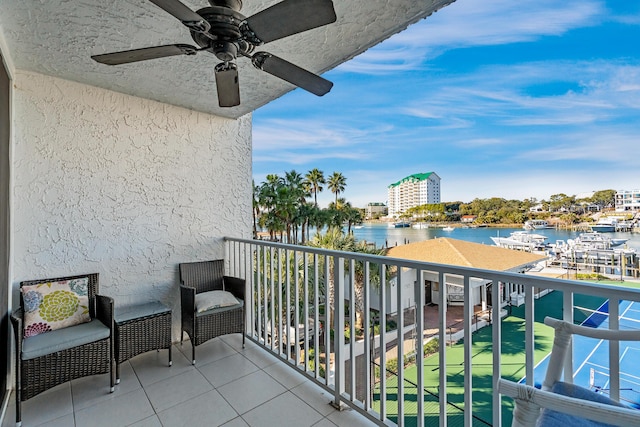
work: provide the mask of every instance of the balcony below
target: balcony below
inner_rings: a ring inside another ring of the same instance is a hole
[[[177,343],[173,348],[173,365],[168,367],[167,350],[147,352],[123,363],[121,367],[121,380],[114,393],[109,393],[109,381],[106,374],[78,379],[58,386],[22,403],[23,427],[46,426],[50,427],[63,426],[115,427],[120,426],[150,427],[195,426],[272,426],[276,425],[299,426],[369,426],[374,424],[353,410],[338,411],[331,405],[332,395],[301,373],[283,363],[275,356],[248,339],[243,350],[240,335],[236,334],[214,339],[198,347],[196,367],[190,364],[191,345],[186,341],[182,347]],[[15,427],[15,399],[12,393],[2,427]]]

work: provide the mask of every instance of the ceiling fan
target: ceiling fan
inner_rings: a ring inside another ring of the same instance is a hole
[[[235,61],[238,56],[250,58],[253,65],[257,68],[306,90],[318,96],[326,95],[334,84],[319,76],[267,52],[252,53],[256,46],[335,22],[336,16],[332,0],[285,0],[261,11],[247,18],[239,13],[242,6],[242,0],[208,0],[211,6],[202,8],[195,12],[178,0],[149,0],[179,20],[190,30],[191,36],[199,47],[186,44],[172,44],[97,55],[91,57],[94,61],[109,65],[117,65],[177,55],[194,55],[201,51],[213,53],[221,62],[215,68],[216,85],[220,107],[232,107],[240,104],[240,98],[237,66]]]

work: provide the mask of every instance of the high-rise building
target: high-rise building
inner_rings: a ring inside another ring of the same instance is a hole
[[[615,211],[640,211],[640,190],[621,190],[616,193],[615,198]]]
[[[388,186],[388,206],[389,216],[397,216],[403,213],[410,208],[426,204],[435,204],[440,203],[440,177],[434,172],[429,172],[410,175],[395,183]]]

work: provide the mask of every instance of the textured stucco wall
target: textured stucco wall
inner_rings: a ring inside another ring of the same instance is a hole
[[[223,236],[249,237],[251,233],[251,115],[231,120],[38,74],[17,70],[15,77],[14,104],[12,274],[14,290],[21,280],[94,272],[99,272],[101,293],[115,298],[116,305],[158,299],[174,307],[174,336],[177,336],[179,316],[177,263],[224,257]]]

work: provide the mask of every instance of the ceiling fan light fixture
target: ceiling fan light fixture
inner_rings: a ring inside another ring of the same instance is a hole
[[[226,42],[217,42],[212,44],[212,49],[217,58],[224,62],[228,62],[234,60],[237,56],[238,52],[238,48],[234,43]]]

